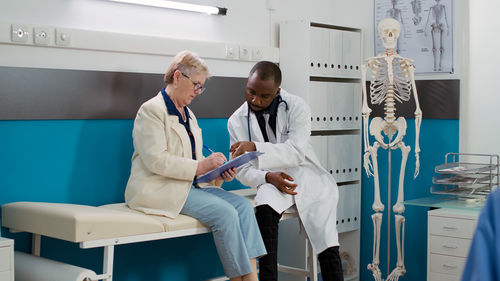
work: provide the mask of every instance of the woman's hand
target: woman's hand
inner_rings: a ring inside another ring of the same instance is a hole
[[[235,178],[237,173],[237,169],[236,168],[232,168],[224,172],[221,176],[222,179],[227,182],[231,181]]]
[[[223,182],[224,181],[228,182],[233,180],[236,176],[237,170],[236,168],[233,168],[226,171],[219,177],[215,180],[215,186],[221,186]]]
[[[220,166],[225,162],[227,161],[226,157],[222,153],[218,152],[214,153],[213,153],[206,158],[202,160],[198,161],[198,164],[197,169],[195,175],[197,176],[202,175]]]

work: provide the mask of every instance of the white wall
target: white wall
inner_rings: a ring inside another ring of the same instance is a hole
[[[0,4],[0,22],[37,25],[130,34],[136,34],[169,38],[230,43],[242,45],[278,47],[279,22],[283,20],[306,19],[317,22],[361,28],[365,29],[365,52],[367,57],[373,54],[373,32],[371,26],[373,13],[372,1],[360,0],[345,1],[313,0],[309,1],[293,0],[262,0],[242,1],[220,0],[184,0],[191,2],[205,3],[228,8],[228,16],[212,16],[166,9],[116,3],[103,0],[2,0]],[[106,52],[78,51],[63,49],[0,44],[0,65],[9,66],[66,68],[125,71],[163,72],[170,59],[163,56],[130,54],[125,55]],[[214,75],[237,76],[245,76],[253,62],[243,63],[220,61],[208,61]],[[0,35],[10,32],[4,28]]]
[[[15,23],[42,24],[75,28],[176,38],[225,42],[235,42],[240,44],[259,45],[272,45],[277,47],[277,34],[276,25],[280,20],[307,19],[317,22],[371,29],[371,24],[373,16],[373,2],[364,0],[353,0],[349,1],[335,0],[313,0],[309,1],[295,0],[257,0],[247,1],[217,0],[195,1],[183,0],[187,2],[194,2],[205,3],[228,8],[228,16],[212,16],[195,13],[134,5],[123,4],[102,0],[47,0],[43,1],[29,0],[1,0],[0,5],[0,20]]]
[[[1,0],[0,5],[0,20],[11,22],[44,24],[71,28],[95,30],[166,37],[173,38],[225,42],[236,42],[257,45],[269,45],[266,34],[269,26],[265,0],[239,1],[204,1],[204,2],[228,8],[228,16],[212,16],[203,14],[151,7],[118,3],[104,0],[47,0],[43,1],[31,0]]]
[[[461,134],[461,148],[463,152],[484,153],[500,154],[500,94],[498,88],[498,67],[500,64],[500,55],[497,54],[500,49],[500,38],[498,34],[500,26],[500,22],[496,18],[500,9],[500,2],[487,0],[475,0],[469,2],[470,12],[470,26],[469,30],[470,44],[470,50],[469,54],[470,60],[468,94],[466,98],[461,101],[463,103],[461,119],[463,123]]]
[[[269,18],[265,0],[245,1],[197,1],[228,8],[228,16],[213,16],[197,13],[118,3],[102,0],[49,0],[45,1],[29,0],[1,0],[0,5],[0,38],[10,38],[10,23],[25,24],[33,26],[47,26],[77,30],[96,31],[146,36],[144,44],[151,44],[155,37],[209,42],[230,43],[254,46],[269,46]],[[128,53],[80,50],[69,48],[61,48],[21,45],[0,44],[0,65],[7,66],[86,69],[97,70],[163,73],[173,56],[144,53]],[[236,61],[220,59],[206,59],[213,75],[245,77],[254,62]],[[88,31],[84,39],[96,41]],[[74,36],[72,42],[79,39]],[[225,45],[220,45],[221,52]],[[162,44],[173,43],[168,41]]]
[[[283,20],[304,19],[322,23],[348,26],[363,29],[364,57],[373,56],[373,40],[379,40],[373,31],[373,1],[361,0],[312,0],[308,1],[296,0],[257,0],[247,1],[215,0],[197,1],[228,8],[228,16],[211,16],[195,13],[115,3],[103,0],[1,0],[0,5],[0,21],[12,23],[21,23],[154,36],[182,39],[198,40],[275,47],[279,46],[279,22]],[[487,127],[500,121],[499,114],[495,107],[499,103],[500,95],[495,93],[494,76],[499,58],[493,50],[499,49],[500,41],[496,35],[499,24],[494,21],[496,11],[500,9],[500,3],[486,0],[454,0],[454,58],[455,74],[417,75],[417,79],[461,79],[461,107],[460,148],[461,152],[499,153],[500,133]],[[45,50],[40,47],[25,47],[0,45],[0,64],[41,67],[60,67],[64,58],[70,57],[72,53],[62,49]],[[75,62],[81,59],[82,63],[98,65],[111,61],[122,63],[117,69],[126,71],[140,68],[152,72],[162,72],[168,63],[164,58],[155,56],[127,55],[127,61],[114,54],[93,52],[74,57]],[[227,62],[217,62],[215,75],[229,75],[232,67],[237,68],[235,63]],[[253,63],[239,65],[238,75],[243,75]]]

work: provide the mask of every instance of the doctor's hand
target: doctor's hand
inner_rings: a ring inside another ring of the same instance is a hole
[[[255,143],[246,141],[241,141],[243,142],[237,142],[230,147],[230,152],[233,158],[234,158],[245,153],[245,152],[249,152],[256,151],[256,148]]]
[[[297,185],[288,181],[294,181],[294,179],[290,176],[285,173],[281,172],[268,172],[265,177],[266,177],[266,182],[273,184],[278,190],[284,193],[292,195],[296,195],[298,193],[294,191],[296,189]]]
[[[225,162],[227,161],[226,157],[222,153],[218,152],[214,153],[213,153],[206,158],[202,159],[203,160],[198,161],[198,165],[195,174],[197,176],[204,174],[220,166]]]

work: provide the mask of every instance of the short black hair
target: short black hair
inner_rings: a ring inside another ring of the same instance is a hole
[[[249,76],[251,76],[256,72],[257,72],[258,78],[261,80],[266,80],[273,79],[276,85],[280,86],[282,78],[281,70],[280,69],[278,65],[272,62],[268,61],[261,61],[254,65],[249,74]]]

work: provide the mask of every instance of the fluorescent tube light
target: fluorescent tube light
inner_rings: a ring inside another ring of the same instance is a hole
[[[193,4],[177,2],[173,1],[161,0],[111,0],[109,1],[118,2],[150,6],[173,9],[198,12],[203,13],[219,15],[226,15],[228,9],[218,7],[202,5]]]

